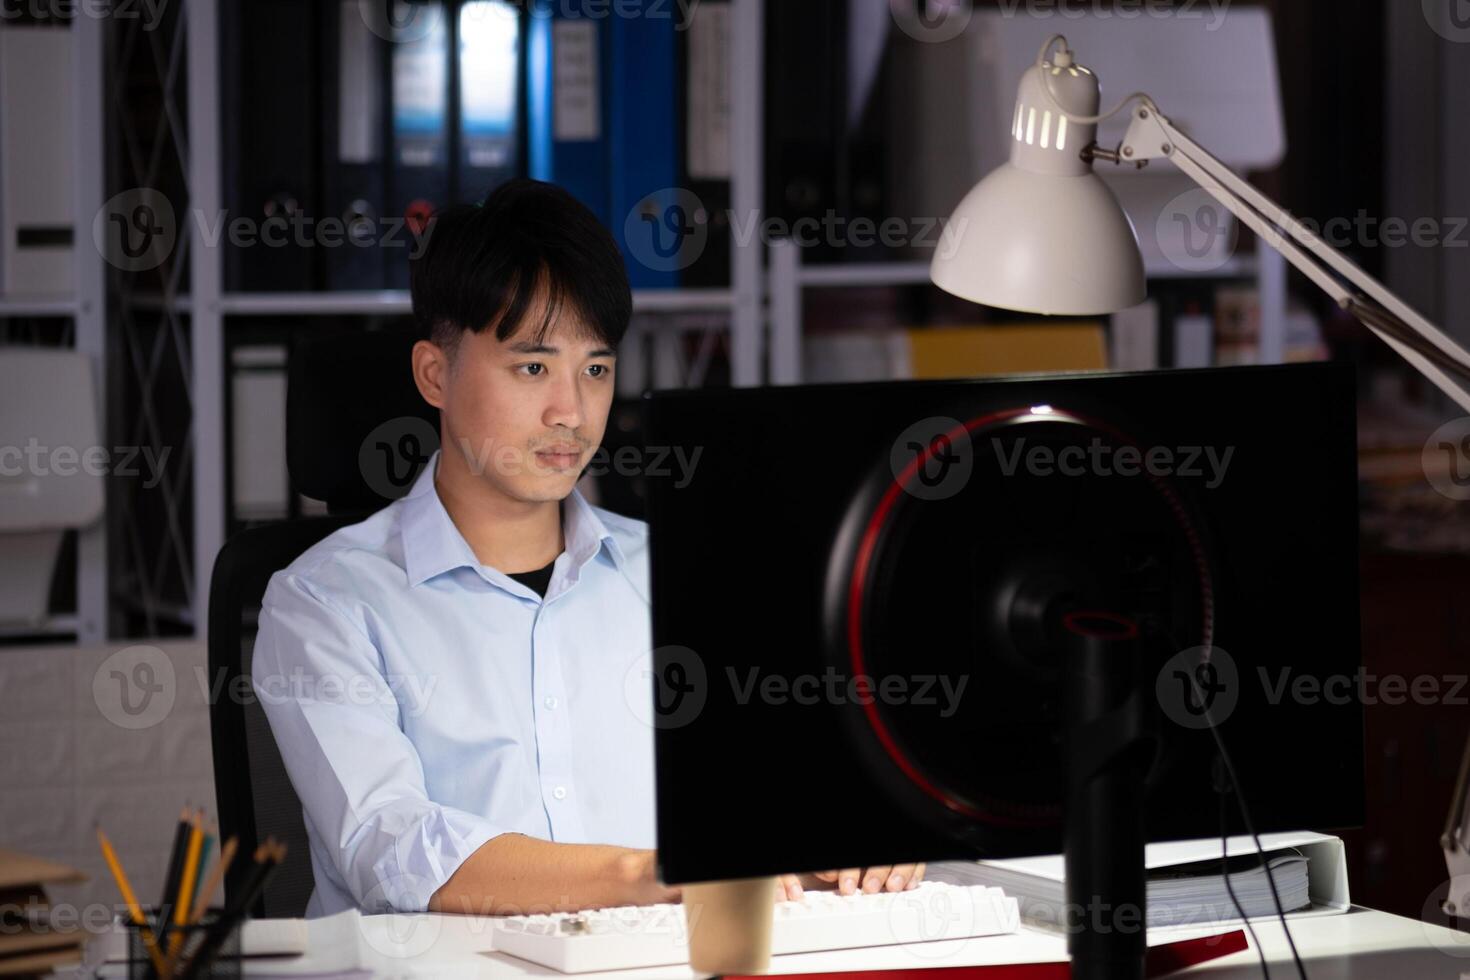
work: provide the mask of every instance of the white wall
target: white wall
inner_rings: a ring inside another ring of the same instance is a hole
[[[0,846],[42,856],[79,868],[92,877],[84,884],[50,889],[53,903],[117,905],[120,897],[101,859],[93,827],[100,824],[112,841],[141,900],[155,902],[162,887],[171,836],[181,807],[188,803],[215,811],[207,701],[207,659],[203,642],[140,641],[88,648],[66,646],[0,647]]]

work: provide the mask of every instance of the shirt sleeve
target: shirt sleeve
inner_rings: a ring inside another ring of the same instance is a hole
[[[507,831],[478,815],[436,803],[428,797],[421,759],[400,724],[402,706],[384,669],[382,657],[364,627],[299,575],[281,572],[272,577],[263,602],[251,671],[252,684],[268,719],[286,769],[302,805],[306,825],[363,912],[424,912],[433,893],[485,842]]]

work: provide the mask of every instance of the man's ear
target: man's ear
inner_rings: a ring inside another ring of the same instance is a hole
[[[418,390],[427,403],[442,410],[447,402],[447,387],[450,369],[448,356],[442,348],[428,340],[418,340],[412,348],[412,372]]]

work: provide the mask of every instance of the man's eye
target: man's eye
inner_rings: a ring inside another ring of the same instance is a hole
[[[589,372],[593,372],[592,377],[604,377],[609,371],[608,366],[595,364],[588,367]]]
[[[537,363],[531,363],[520,366],[520,370],[525,373],[531,376],[536,376],[540,374],[544,371],[544,365]]]

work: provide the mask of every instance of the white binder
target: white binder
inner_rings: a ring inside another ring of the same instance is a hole
[[[70,295],[75,291],[74,254],[76,234],[73,192],[73,84],[71,31],[66,27],[0,24],[0,155],[0,291],[7,295]]]
[[[1032,922],[1059,922],[1065,888],[1062,855],[975,862],[942,862],[931,865],[927,876],[941,881],[998,886],[1020,899],[1024,915]],[[1261,834],[1262,849],[1268,854],[1293,849],[1306,858],[1309,906],[1287,912],[1288,919],[1340,914],[1351,907],[1344,844],[1339,838],[1310,831]],[[1188,864],[1220,860],[1222,840],[1214,838],[1147,844],[1144,863],[1150,872]],[[1257,853],[1253,841],[1245,835],[1228,839],[1228,852],[1232,857]],[[1213,923],[1239,921],[1238,915],[1229,914],[1172,923],[1181,926],[1197,926],[1206,921]]]

